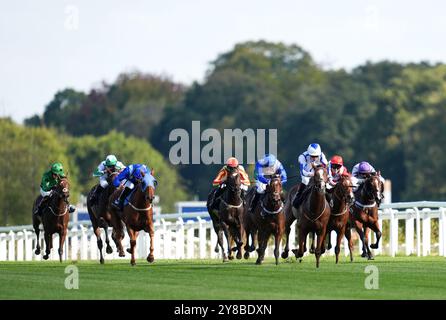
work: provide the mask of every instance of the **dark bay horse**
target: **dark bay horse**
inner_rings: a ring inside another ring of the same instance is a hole
[[[136,264],[135,255],[136,240],[140,231],[144,231],[148,233],[150,237],[150,251],[146,259],[151,264],[154,260],[154,236],[153,205],[153,201],[155,197],[155,191],[156,181],[150,176],[146,174],[143,180],[135,186],[128,203],[122,210],[122,221],[125,223],[130,240],[130,248],[126,251],[131,254],[131,265],[134,266]],[[110,203],[112,203],[120,194],[122,188],[122,186],[114,192],[110,198]]]
[[[351,218],[356,230],[358,233],[363,245],[362,248],[362,257],[367,257],[370,261],[373,257],[370,247],[373,249],[378,249],[379,241],[382,235],[379,225],[378,218],[378,203],[381,198],[381,190],[382,190],[380,178],[379,179],[379,173],[376,175],[371,175],[365,179],[363,185],[359,188],[355,194],[356,201],[352,207],[352,211]],[[372,229],[375,233],[376,237],[376,243],[369,246],[368,241],[368,228]]]
[[[221,194],[218,212],[219,222],[217,236],[218,234],[218,242],[223,251],[223,234],[227,236],[228,252],[227,258],[230,260],[234,259],[232,252],[237,250],[236,259],[242,259],[242,249],[244,233],[243,223],[244,203],[241,194],[241,177],[238,169],[229,172],[225,182],[226,186],[226,190]],[[233,249],[232,245],[235,241],[236,246]],[[226,261],[223,253],[224,261]]]
[[[285,229],[286,239],[285,246],[281,255],[282,258],[284,259],[288,258],[289,254],[289,245],[291,226],[296,219],[298,215],[297,211],[292,204],[295,197],[299,188],[299,183],[290,189],[287,195],[284,206],[285,224]],[[293,234],[292,237],[295,237],[295,234]]]
[[[249,234],[257,232],[258,242],[259,246],[257,250],[258,254],[258,258],[255,264],[260,264],[263,262],[265,253],[270,236],[274,234],[275,242],[274,254],[276,263],[278,266],[279,258],[279,248],[285,228],[285,216],[283,211],[284,205],[282,199],[282,185],[280,175],[274,175],[266,187],[265,194],[253,211],[245,213],[245,224],[247,239]],[[245,259],[247,253],[249,258],[249,251],[245,251]]]
[[[317,245],[315,250],[316,262],[316,267],[319,267],[319,262],[322,250],[323,241],[324,241],[331,212],[330,207],[326,199],[325,190],[326,192],[327,172],[324,166],[317,166],[314,170],[314,176],[311,178],[306,191],[308,195],[299,208],[300,218],[297,225],[298,229],[299,247],[297,251],[293,250],[293,251],[301,263],[305,248],[306,239],[309,232],[315,232],[317,236]]]
[[[87,207],[94,232],[97,238],[97,243],[100,254],[100,263],[103,264],[104,260],[102,251],[103,245],[100,228],[103,228],[106,236],[106,253],[110,254],[114,251],[110,245],[108,234],[108,227],[111,227],[123,230],[123,226],[119,219],[113,218],[108,206],[110,196],[116,189],[113,185],[113,180],[120,172],[112,172],[107,179],[108,185],[106,189],[102,191],[100,195],[93,204],[91,200],[91,197],[97,185],[94,186],[90,191],[87,198]],[[121,239],[114,238],[117,248],[122,248],[122,244],[120,244]],[[124,256],[124,251],[120,251],[120,256]]]
[[[338,264],[341,242],[345,234],[347,239],[350,253],[350,261],[353,261],[353,246],[351,238],[351,232],[349,222],[349,210],[354,200],[353,187],[352,181],[350,175],[342,175],[337,183],[331,192],[333,205],[331,208],[331,213],[328,225],[327,226],[327,235],[329,242],[329,250],[331,247],[331,242],[330,235],[331,231],[335,231],[337,234],[337,239],[335,248],[336,262]]]
[[[57,233],[59,236],[59,247],[58,251],[60,263],[62,261],[63,247],[67,233],[69,218],[69,204],[68,200],[69,196],[69,183],[67,179],[63,177],[53,191],[48,201],[47,205],[42,208],[42,215],[33,214],[32,217],[34,230],[37,236],[37,243],[35,251],[35,255],[39,255],[41,251],[39,237],[40,231],[39,227],[41,222],[43,224],[45,245],[45,254],[42,259],[48,260],[53,245],[53,234]],[[35,212],[36,205],[40,202],[41,197],[40,194],[34,203],[32,212]]]

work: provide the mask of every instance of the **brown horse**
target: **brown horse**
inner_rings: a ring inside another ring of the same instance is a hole
[[[63,248],[66,236],[69,219],[69,204],[68,200],[69,196],[69,183],[67,178],[62,178],[59,183],[54,189],[48,201],[48,204],[42,208],[42,215],[34,214],[37,204],[40,203],[41,197],[39,194],[33,206],[33,213],[32,217],[34,230],[37,236],[37,243],[35,251],[35,255],[39,255],[41,251],[39,237],[40,231],[39,227],[41,222],[43,224],[45,245],[45,254],[42,259],[48,260],[53,244],[53,234],[56,233],[59,235],[59,248],[58,250],[60,262],[62,262]]]
[[[258,258],[255,264],[262,264],[269,238],[273,233],[275,240],[275,246],[274,253],[276,264],[277,266],[279,262],[279,248],[285,228],[285,217],[283,211],[284,206],[281,195],[282,195],[282,185],[280,175],[274,175],[266,187],[265,193],[263,197],[259,202],[252,212],[247,212],[244,220],[247,235],[257,232],[259,246],[257,250],[258,254]],[[245,258],[249,257],[249,250],[245,254]]]
[[[309,194],[308,195],[299,208],[300,219],[298,223],[299,239],[299,247],[297,251],[293,250],[293,251],[301,263],[305,248],[305,244],[307,236],[309,232],[315,232],[317,236],[317,245],[315,250],[316,262],[316,267],[319,267],[319,262],[321,254],[323,242],[325,238],[327,227],[331,212],[330,208],[325,195],[327,179],[327,172],[324,166],[317,166],[314,170],[314,176],[311,178],[306,191],[303,191]]]
[[[284,206],[285,224],[285,228],[286,240],[284,249],[281,255],[282,258],[284,259],[288,258],[289,254],[289,242],[290,236],[291,226],[295,220],[299,217],[297,211],[292,204],[295,197],[299,188],[299,183],[290,189],[287,195],[286,200]],[[292,237],[296,237],[293,234]]]
[[[110,245],[108,234],[108,227],[112,227],[115,229],[120,229],[123,235],[123,225],[116,215],[112,216],[112,213],[108,209],[109,198],[116,188],[113,185],[113,179],[120,172],[112,172],[107,179],[108,185],[106,189],[102,191],[100,195],[94,203],[92,203],[91,198],[92,194],[97,186],[96,184],[90,191],[87,198],[87,207],[91,222],[92,222],[93,230],[97,238],[97,243],[100,254],[100,263],[103,264],[104,260],[102,251],[103,245],[100,228],[103,228],[106,236],[106,253],[110,254],[114,251]],[[121,248],[119,255],[121,256],[125,256],[122,247],[121,240],[115,237],[114,240],[117,248]]]
[[[378,203],[381,198],[381,192],[382,188],[379,173],[376,175],[371,175],[367,178],[365,180],[362,186],[355,194],[356,201],[352,207],[352,211],[351,218],[362,242],[362,257],[366,257],[371,261],[373,257],[370,247],[373,249],[378,249],[379,241],[382,235],[379,225],[378,218]],[[368,241],[368,228],[372,229],[375,233],[376,237],[376,243],[369,246]]]
[[[221,247],[222,243],[223,233],[227,236],[228,254],[227,256],[229,260],[234,259],[232,252],[237,250],[236,259],[242,259],[242,249],[244,233],[243,223],[244,205],[243,207],[244,202],[241,196],[241,178],[238,168],[228,174],[225,184],[226,184],[226,189],[220,198],[218,214],[220,226],[219,225],[218,240]],[[232,248],[232,246],[235,241],[236,246]]]
[[[140,231],[142,230],[150,234],[150,251],[146,259],[151,264],[154,260],[154,232],[153,209],[153,201],[155,197],[155,191],[156,181],[148,179],[149,175],[146,175],[144,179],[134,187],[134,190],[130,197],[128,205],[123,208],[122,215],[122,219],[126,226],[128,234],[130,238],[130,248],[126,251],[131,254],[131,265],[134,266],[136,264],[135,255],[136,240]],[[114,192],[110,198],[110,204],[120,195],[122,186]]]
[[[348,241],[350,256],[350,261],[353,261],[353,246],[351,238],[351,232],[349,224],[349,209],[354,200],[353,187],[352,181],[350,175],[342,175],[336,185],[331,192],[332,200],[331,214],[327,228],[327,234],[329,242],[328,249],[331,249],[331,242],[330,235],[331,231],[335,231],[337,234],[337,240],[335,248],[336,262],[338,264],[341,242],[345,234]]]
[[[215,196],[211,193],[214,192],[214,193],[218,190],[213,190],[209,195],[207,203],[207,207],[209,215],[210,215],[214,231],[217,235],[217,243],[214,251],[219,254],[219,249],[221,248],[223,258],[223,262],[227,262],[228,258],[223,246],[224,237],[228,238],[229,236],[227,230],[228,229],[224,230],[218,211],[218,209],[215,209],[211,208],[212,204],[211,201],[211,197]],[[218,202],[218,199],[213,200]]]

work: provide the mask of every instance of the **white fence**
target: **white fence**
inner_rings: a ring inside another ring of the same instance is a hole
[[[381,227],[384,221],[389,221],[388,234],[383,234],[386,241],[380,242],[379,249],[374,250],[374,254],[386,254],[392,256],[397,254],[425,256],[437,254],[441,256],[446,256],[446,202],[423,202],[383,204],[379,215]],[[215,253],[214,249],[217,242],[217,238],[210,221],[203,219],[207,213],[182,215],[177,214],[169,215],[162,215],[155,221],[154,254],[156,259],[164,259],[221,258],[221,253]],[[36,236],[31,226],[0,227],[0,261],[29,261],[42,259],[42,254],[37,256],[33,253],[36,243]],[[89,223],[70,225],[64,248],[64,260],[97,260],[99,255],[96,238]],[[137,242],[137,257],[144,258],[148,255],[150,236],[144,232],[140,232]],[[58,261],[58,235],[53,238],[53,248],[50,259]],[[124,258],[118,258],[114,243],[110,241],[114,250],[113,254],[107,255],[103,247],[105,260],[116,259],[129,259],[129,254]],[[400,220],[404,221],[405,228],[404,240],[399,241],[399,230],[398,226]],[[432,239],[432,226],[434,221],[438,221],[438,239]],[[124,248],[129,247],[129,239],[126,234],[123,242]],[[361,253],[361,244],[359,240],[354,242],[356,249]],[[293,236],[290,241],[291,248],[296,247],[297,241]],[[269,246],[265,255],[272,256],[273,247]],[[292,224],[291,236],[296,234],[295,224]],[[348,249],[344,238],[344,254],[348,255]],[[195,216],[194,220],[184,221],[187,216]],[[333,231],[331,237],[334,244],[336,235]],[[41,246],[44,251],[43,240],[41,236]],[[328,254],[333,254],[332,248]]]

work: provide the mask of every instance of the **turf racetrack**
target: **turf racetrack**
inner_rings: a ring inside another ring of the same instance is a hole
[[[277,267],[270,258],[261,267],[254,264],[255,259],[236,261],[223,264],[220,260],[159,260],[150,265],[144,260],[138,260],[136,267],[131,267],[128,261],[106,261],[105,266],[93,261],[75,263],[79,271],[79,290],[69,290],[65,289],[65,267],[71,264],[51,261],[27,262],[0,262],[0,299],[204,299],[269,299],[446,299],[446,259],[442,257],[398,257],[394,258],[379,256],[373,261],[367,261],[357,256],[352,264],[343,257],[337,266],[334,262],[334,257],[322,257],[320,268],[316,270],[314,256],[306,257],[300,264],[294,260],[281,262]],[[369,290],[365,288],[366,273],[364,268],[368,265],[375,265],[379,271],[379,290]]]

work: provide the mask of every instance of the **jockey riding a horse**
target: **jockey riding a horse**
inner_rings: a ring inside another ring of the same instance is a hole
[[[61,163],[58,162],[53,164],[49,170],[43,174],[41,181],[40,188],[41,200],[37,205],[34,214],[42,215],[42,209],[47,202],[50,198],[53,192],[55,187],[59,185],[61,179],[66,177],[63,167]],[[69,205],[69,212],[71,213],[75,211],[75,207],[73,205]]]
[[[254,172],[256,183],[256,191],[251,203],[249,210],[252,212],[255,208],[259,200],[264,194],[267,186],[274,175],[280,175],[282,186],[287,180],[287,174],[283,166],[279,160],[272,154],[265,154],[265,156],[257,161]]]
[[[115,155],[108,155],[105,160],[100,163],[97,168],[93,174],[94,177],[99,177],[99,182],[92,193],[91,200],[93,204],[98,198],[99,200],[100,194],[109,186],[108,181],[109,175],[113,173],[118,172],[118,173],[126,167],[122,162],[118,161]]]
[[[243,166],[239,164],[238,160],[234,157],[229,157],[226,163],[223,167],[218,173],[216,177],[213,181],[213,186],[216,187],[211,193],[209,203],[209,207],[211,210],[219,208],[220,197],[223,193],[226,188],[226,182],[228,175],[238,169],[241,179],[241,188],[242,190],[241,197],[244,202],[246,193],[250,184],[249,178]]]
[[[136,185],[143,181],[145,176],[148,174],[151,179],[152,177],[155,182],[156,180],[151,175],[150,171],[148,170],[146,165],[142,164],[131,164],[124,169],[120,173],[113,181],[113,185],[118,188],[123,180],[126,180],[123,191],[121,193],[118,199],[113,202],[113,206],[122,211],[124,204],[126,198],[132,191]]]
[[[353,191],[356,193],[358,192],[365,181],[368,177],[372,175],[376,175],[377,173],[374,167],[367,162],[366,161],[362,161],[354,166],[352,170],[352,174],[355,179],[355,183],[356,185]],[[379,178],[381,183],[381,199],[377,199],[378,205],[378,207],[384,197],[383,192],[385,179],[380,175],[379,174]]]
[[[293,206],[297,209],[302,203],[304,199],[303,198],[304,191],[314,173],[314,168],[320,165],[327,167],[327,160],[325,154],[321,150],[320,144],[313,143],[308,146],[307,150],[298,157],[301,179],[301,183],[298,190],[295,198],[293,202]]]
[[[330,204],[331,207],[333,207],[332,202],[332,193],[334,189],[334,188],[339,181],[342,176],[344,175],[348,175],[349,174],[347,169],[344,165],[342,157],[338,155],[334,155],[330,160],[328,164],[328,174],[327,195],[327,200]]]

